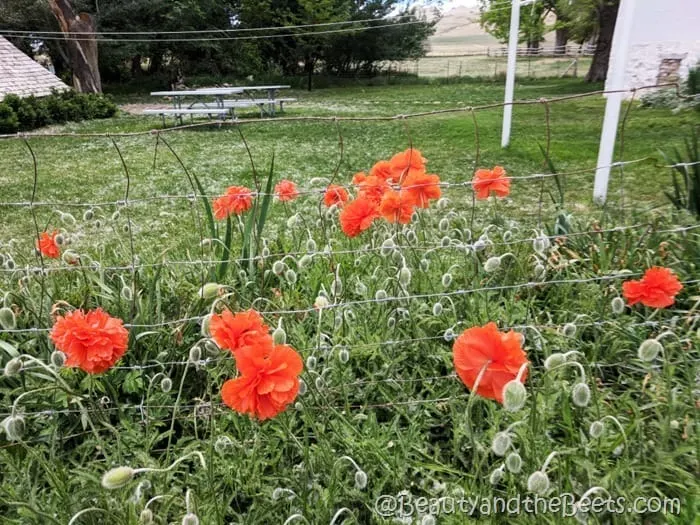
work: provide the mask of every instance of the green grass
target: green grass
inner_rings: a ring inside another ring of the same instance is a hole
[[[470,188],[444,188],[444,199],[402,229],[379,220],[359,238],[347,240],[337,226],[337,214],[319,213],[318,196],[306,195],[286,205],[272,202],[255,265],[239,259],[242,235],[233,221],[232,261],[223,276],[220,265],[196,262],[224,257],[220,243],[201,243],[211,235],[201,200],[152,198],[196,193],[184,170],[169,149],[153,135],[114,138],[129,170],[129,207],[116,204],[126,196],[127,179],[111,138],[41,137],[28,139],[38,161],[35,201],[66,204],[1,207],[0,254],[19,269],[0,272],[0,290],[20,330],[52,326],[51,307],[61,300],[76,308],[101,307],[132,325],[129,350],[116,369],[95,378],[75,369],[42,369],[26,356],[22,373],[0,378],[0,402],[4,419],[15,401],[26,425],[20,441],[0,432],[0,511],[4,523],[66,523],[82,509],[94,508],[73,523],[137,523],[147,501],[160,523],[180,523],[187,511],[186,492],[200,523],[281,523],[299,513],[310,523],[327,524],[345,507],[335,523],[392,523],[373,510],[377,497],[408,491],[415,497],[526,497],[528,477],[557,451],[546,472],[552,485],[547,497],[570,492],[578,499],[591,487],[603,487],[612,498],[663,497],[680,499],[680,517],[656,512],[590,515],[590,523],[690,523],[698,511],[698,441],[696,424],[698,352],[698,283],[688,282],[673,307],[656,312],[639,306],[614,315],[610,305],[627,277],[655,264],[672,268],[683,282],[697,279],[700,248],[699,230],[665,231],[694,225],[692,217],[673,210],[662,193],[671,183],[658,152],[680,144],[698,115],[632,107],[625,126],[623,159],[652,158],[613,172],[607,207],[592,205],[592,185],[604,100],[598,96],[550,104],[550,160],[558,172],[582,171],[562,177],[563,203],[554,178],[514,181],[508,199],[472,204]],[[476,162],[474,124],[468,112],[389,122],[282,122],[241,125],[261,184],[265,183],[274,154],[274,179],[290,178],[304,188],[323,188],[338,166],[338,183],[413,144],[428,160],[429,171],[452,183],[470,181]],[[281,323],[288,343],[303,356],[305,391],[287,411],[261,424],[221,406],[220,387],[237,372],[229,352],[216,349],[200,331],[200,317],[225,306],[234,311],[255,307],[273,329]],[[521,410],[510,414],[493,401],[471,396],[454,374],[450,334],[491,321],[523,331],[531,367],[526,384],[529,399]],[[384,116],[500,102],[503,88],[499,83],[467,82],[461,84],[338,88],[292,94],[300,99],[286,115]],[[253,186],[253,167],[236,128],[211,128],[165,134],[164,138],[210,195],[236,184]],[[500,149],[501,108],[477,111],[480,167],[503,165],[514,178],[548,171],[540,148],[546,146],[545,105],[515,106],[512,146]],[[19,139],[0,141],[0,201],[31,201],[35,173],[28,147]],[[34,251],[35,218],[40,230],[60,228],[83,263],[70,271],[56,271],[64,262],[44,260],[48,273],[41,273]],[[48,362],[53,349],[45,333],[0,331],[0,365],[19,354]],[[159,125],[157,119],[125,115],[109,120],[66,125],[51,131],[112,133],[148,130]],[[113,492],[100,487],[100,476],[115,466],[163,468],[193,452],[202,452],[206,467],[193,455],[168,472],[145,474]],[[569,80],[519,82],[516,99],[555,97],[601,88]],[[509,428],[524,466],[492,485],[489,479],[505,460],[490,450],[494,435]],[[585,408],[572,404],[571,389],[581,379],[574,365],[546,372],[546,357],[575,350],[592,397]],[[491,523],[574,523],[558,514],[485,517]],[[570,236],[537,253],[531,237],[553,231],[563,216]],[[636,353],[642,341],[662,335],[663,353],[649,364]],[[203,282],[216,280],[232,292],[215,302],[197,297]],[[480,516],[442,512],[437,523],[473,523]],[[320,314],[312,306],[319,293],[338,303]],[[355,487],[355,467],[344,456],[350,456],[368,477],[367,487]],[[277,260],[295,273],[296,280],[271,272]],[[604,435],[590,438],[590,424],[604,419]],[[497,271],[487,272],[483,265],[492,257],[504,257]],[[193,347],[198,347],[206,363],[187,362]],[[411,282],[399,282],[397,275],[404,265],[411,270]],[[390,237],[398,247],[383,254],[378,248]],[[386,302],[371,301],[382,290],[390,297]],[[160,388],[164,376],[172,379],[172,390]],[[311,251],[311,261],[301,265],[301,254]],[[224,238],[224,225],[219,223],[215,236]],[[619,232],[590,233],[619,226]]]

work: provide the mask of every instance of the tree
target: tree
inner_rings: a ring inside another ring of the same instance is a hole
[[[480,0],[480,24],[487,32],[503,43],[507,43],[509,39],[512,0]],[[533,4],[523,7],[520,12],[519,43],[526,43],[528,54],[535,54],[544,38],[545,30],[544,18],[547,12],[545,4],[541,2],[534,2]]]
[[[591,65],[585,78],[587,82],[594,82],[606,80],[612,43],[617,17],[619,6],[619,0],[598,0],[596,8],[598,36],[595,50]]]

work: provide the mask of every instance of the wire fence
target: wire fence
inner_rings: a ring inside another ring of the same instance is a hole
[[[114,206],[124,211],[127,223],[125,247],[130,264],[112,264],[109,260],[85,265],[79,260],[77,264],[51,263],[35,251],[33,263],[0,268],[0,278],[9,283],[36,275],[40,284],[39,311],[34,313],[37,325],[0,329],[0,341],[20,347],[30,338],[40,338],[47,350],[46,334],[51,330],[52,312],[43,305],[61,299],[47,290],[47,281],[76,272],[84,276],[92,272],[128,272],[131,276],[131,319],[124,324],[144,337],[164,329],[171,331],[187,326],[200,327],[211,312],[149,322],[134,322],[140,271],[149,268],[197,267],[200,271],[199,285],[206,284],[206,270],[226,262],[242,268],[252,261],[267,265],[290,258],[309,256],[333,260],[342,257],[351,260],[370,254],[375,255],[387,249],[380,244],[335,249],[330,241],[323,248],[256,254],[248,257],[212,258],[205,255],[204,246],[212,240],[204,235],[202,212],[198,208],[201,199],[210,200],[220,195],[203,192],[194,184],[188,167],[167,141],[166,136],[172,132],[181,133],[212,124],[198,123],[166,129],[109,133],[69,133],[61,132],[3,135],[2,140],[23,140],[33,172],[32,191],[30,199],[0,202],[0,209],[27,209],[32,216],[35,242],[42,231],[37,213],[40,208],[92,208]],[[113,201],[92,199],[77,201],[39,200],[37,188],[39,164],[32,145],[39,141],[49,141],[57,137],[70,137],[88,141],[109,139],[124,171],[125,189],[123,197]],[[415,293],[399,288],[393,294],[355,299],[332,292],[323,306],[315,305],[313,296],[303,306],[280,308],[269,298],[246,307],[259,307],[266,318],[282,320],[289,326],[316,315],[321,319],[322,314],[374,308],[396,311],[404,305],[423,305],[475,295],[481,297],[526,291],[592,285],[603,287],[640,276],[639,272],[619,268],[579,277],[539,278],[505,284],[485,282],[473,287]],[[543,195],[542,184],[549,179],[575,175],[590,176],[598,168],[588,166],[560,173],[537,173],[508,177],[513,184],[538,185],[539,200],[531,205],[537,212],[536,235],[527,235],[501,241],[482,236],[478,238],[451,238],[448,243],[421,241],[392,244],[389,253],[453,253],[459,256],[478,253],[477,242],[482,241],[490,247],[511,247],[545,241],[551,245],[563,245],[575,239],[591,241],[616,234],[632,235],[635,240],[658,234],[669,240],[698,234],[698,224],[659,227],[653,221],[547,234],[542,233]],[[190,252],[190,258],[147,260],[150,254],[138,253],[135,248],[135,234],[130,214],[138,204],[148,209],[161,202],[186,201],[192,209],[192,234],[198,248]],[[245,126],[286,122],[332,122],[338,129],[338,159],[334,174],[319,187],[305,184],[299,191],[299,206],[310,212],[316,209],[328,184],[336,182],[344,152],[344,138],[337,123],[344,121],[374,122],[395,120],[405,126],[408,148],[414,147],[408,120],[450,114],[466,113],[473,118],[474,169],[479,167],[481,143],[477,112],[500,108],[504,104],[486,104],[410,114],[372,117],[289,117],[217,123],[236,128],[249,155],[250,151],[242,130]],[[123,137],[155,138],[154,166],[160,144],[174,155],[191,184],[192,193],[155,195],[142,198],[131,198],[132,180],[118,140]],[[116,399],[106,398],[106,405],[75,408],[21,409],[25,418],[56,417],[74,414],[97,414],[136,410],[147,420],[149,411],[169,410],[173,418],[220,411],[223,406],[211,398],[195,403],[150,403],[146,398],[140,403],[121,403]],[[323,346],[349,350],[453,341],[455,329],[464,322],[457,319],[435,336],[383,338],[376,341],[325,343],[320,332],[318,344],[296,350],[313,355]],[[467,397],[468,393],[446,396],[361,402],[354,400],[335,405],[339,401],[301,401],[306,406],[321,410],[344,410],[446,403]],[[167,359],[135,363],[139,358],[130,356],[114,370],[129,372],[163,372],[176,367],[203,369],[222,362],[232,362],[232,355],[195,359]],[[431,383],[455,380],[455,373],[406,378],[399,374],[381,379],[359,379],[318,389],[317,395],[346,394],[348,389],[383,384]],[[577,329],[609,330],[619,326],[612,320],[594,320],[585,314],[563,322],[521,322],[502,326],[528,334],[529,330],[561,332],[565,326],[573,323]],[[645,320],[620,326],[621,330],[647,329],[664,332],[684,323],[687,330],[696,329],[700,316],[693,310],[678,311],[676,321]],[[689,168],[698,163],[660,163],[651,156],[627,160],[622,157],[609,167],[618,169],[623,176],[625,167],[646,163],[656,169]],[[516,105],[542,105],[547,117],[549,105],[609,93],[599,91],[553,98],[512,102]],[[471,193],[472,211],[475,205],[472,180],[439,183],[441,190],[451,196],[456,192]],[[611,368],[628,369],[636,373],[645,372],[643,367],[619,360],[586,363],[591,370]],[[22,367],[23,374],[46,370],[52,366],[45,355],[31,360]],[[252,197],[273,197],[277,195],[263,189],[257,180]],[[551,132],[549,118],[545,118],[545,152],[549,155]],[[690,288],[696,286],[700,279],[685,279],[682,284]],[[627,114],[621,124],[620,137],[623,145]],[[308,370],[309,378],[323,377],[318,371]],[[683,260],[669,263],[669,267],[684,266]],[[468,198],[458,193],[455,200],[469,202]],[[469,213],[464,209],[459,210],[467,220]],[[354,185],[340,184],[353,192]],[[323,236],[328,242],[328,232],[323,230]],[[690,362],[700,361],[691,355]],[[473,228],[473,211],[469,229]]]

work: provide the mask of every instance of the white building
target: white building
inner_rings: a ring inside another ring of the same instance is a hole
[[[688,71],[700,62],[700,0],[631,0],[634,4],[632,28],[625,71],[624,89],[674,82],[687,78]],[[611,56],[606,89],[610,89],[609,83],[612,76],[610,72],[617,66]]]

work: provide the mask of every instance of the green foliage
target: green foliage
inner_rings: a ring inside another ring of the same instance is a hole
[[[690,95],[696,95],[700,94],[700,64],[699,64],[689,70],[687,79],[685,84],[686,90]]]
[[[15,95],[7,95],[0,104],[0,132],[5,133],[30,130],[49,125],[72,121],[76,122],[84,120],[109,118],[114,116],[117,112],[117,106],[109,96],[78,93],[71,90],[57,92],[45,97],[31,97],[22,98]]]
[[[681,152],[678,148],[674,148],[673,155],[663,155],[668,163],[676,165],[671,171],[673,192],[664,192],[677,209],[686,210],[700,219],[700,152],[698,131],[696,127],[691,127],[690,136],[685,139],[685,152]]]

